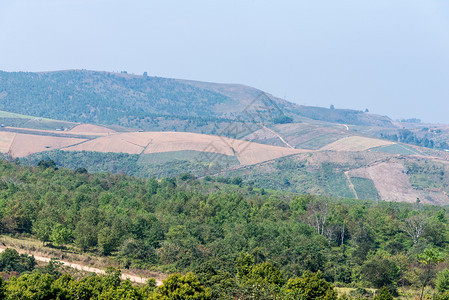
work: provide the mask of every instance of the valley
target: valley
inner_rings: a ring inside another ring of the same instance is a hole
[[[306,293],[295,282],[318,282],[327,289],[330,299],[370,298],[384,290],[391,295],[415,295],[422,281],[414,275],[427,270],[416,257],[427,251],[445,251],[448,244],[449,166],[449,128],[445,125],[402,122],[356,110],[313,107],[294,104],[247,86],[80,70],[47,73],[0,73],[0,109],[0,125],[0,221],[3,244],[0,251],[0,267],[14,260],[14,270],[3,267],[6,289],[16,288],[15,274],[24,280],[46,280],[57,293],[100,295],[127,293],[138,299],[159,298],[169,288],[178,292],[177,282],[183,282],[183,287],[196,288],[203,299],[250,299],[257,293],[257,299],[297,299],[291,293]],[[49,259],[58,256],[63,265],[58,267]],[[372,278],[372,268],[378,268],[379,276]]]
[[[114,129],[100,125],[73,123],[61,130],[45,130],[39,125],[36,129],[5,126],[0,128],[0,151],[12,159],[18,158],[29,164],[36,164],[41,160],[53,160],[60,166],[71,167],[72,163],[89,171],[124,172],[142,177],[155,177],[176,176],[186,172],[199,177],[212,176],[244,177],[246,183],[269,189],[282,189],[296,193],[310,193],[340,197],[369,199],[379,201],[397,201],[414,202],[418,199],[423,202],[442,205],[449,204],[448,191],[442,186],[436,188],[428,184],[414,185],[410,184],[411,176],[407,170],[409,164],[433,162],[446,171],[448,164],[446,152],[401,143],[377,138],[351,130],[349,126],[309,123],[268,124],[264,125],[251,124],[255,129],[252,133],[245,122],[233,124],[233,131],[244,133],[240,139],[208,134],[167,131],[151,132]],[[37,119],[29,116],[15,117],[21,119]],[[91,161],[89,157],[98,162]]]

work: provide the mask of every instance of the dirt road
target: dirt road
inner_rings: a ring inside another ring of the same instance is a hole
[[[288,147],[292,149],[296,149],[288,143],[280,134],[275,131],[271,129],[266,127],[267,126],[263,126],[263,128],[275,135]]]
[[[358,196],[354,186],[352,182],[348,173],[348,171],[347,171],[343,174],[345,174],[348,184],[349,188],[350,188],[354,195],[355,199],[358,199]]]
[[[73,263],[61,260],[57,260],[65,266],[75,269],[88,272],[92,272],[98,274],[105,274],[104,270],[83,265],[75,263]],[[121,278],[124,280],[128,279],[132,282],[145,284],[149,278],[146,278],[130,274],[124,273],[122,272]],[[51,258],[47,257],[37,256],[32,253],[29,253],[25,251],[16,249],[15,250],[21,254],[34,255],[34,257],[37,261],[46,262],[50,262]],[[156,282],[157,286],[162,285],[162,281],[156,278]],[[0,249],[0,253],[4,251],[7,248],[1,247]]]

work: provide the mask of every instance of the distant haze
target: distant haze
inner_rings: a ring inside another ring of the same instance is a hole
[[[181,1],[167,0],[152,1],[114,0],[0,0],[0,71],[40,71],[70,69],[84,69],[118,71],[140,74],[146,71],[149,75],[217,82],[240,83],[253,86],[295,103],[328,107],[332,104],[337,108],[369,109],[373,113],[388,115],[394,119],[416,117],[428,122],[449,123],[449,1],[415,0],[330,1],[200,0]]]

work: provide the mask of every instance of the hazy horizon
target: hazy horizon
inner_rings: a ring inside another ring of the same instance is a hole
[[[449,109],[449,4],[443,1],[343,1],[336,3],[332,1],[217,1],[195,0],[187,2],[175,1],[90,1],[80,0],[0,1],[0,36],[2,43],[0,50],[0,71],[53,71],[71,69],[84,69],[100,71],[125,71],[139,75],[146,71],[151,76],[155,76],[225,83],[237,83],[252,86],[293,102],[306,105],[364,110],[398,119],[415,117],[427,122],[449,123],[446,113]]]

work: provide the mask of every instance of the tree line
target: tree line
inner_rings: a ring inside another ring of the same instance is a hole
[[[176,178],[144,179],[114,174],[90,174],[82,170],[71,170],[60,168],[49,162],[31,167],[0,161],[0,221],[2,233],[19,237],[34,237],[48,245],[107,256],[117,260],[123,268],[132,267],[145,268],[168,273],[189,272],[207,275],[199,276],[199,281],[213,293],[225,289],[214,282],[226,282],[226,278],[243,278],[237,263],[242,256],[252,267],[245,272],[257,277],[267,269],[278,270],[282,278],[278,286],[283,291],[290,279],[299,278],[310,272],[336,286],[386,288],[393,296],[404,289],[415,289],[433,285],[437,274],[446,263],[437,263],[429,270],[419,257],[434,249],[443,257],[447,254],[449,242],[447,208],[420,204],[388,203],[356,200],[334,199],[310,195],[291,195],[278,191],[267,191],[252,187],[241,187],[238,180],[218,182],[197,179],[193,176],[181,176]]]

